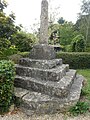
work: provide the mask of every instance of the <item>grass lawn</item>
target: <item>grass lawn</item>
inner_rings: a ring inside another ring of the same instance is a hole
[[[79,74],[83,75],[86,79],[85,82],[86,83],[83,88],[83,93],[86,97],[86,99],[90,100],[90,69],[79,69],[81,70],[77,70]]]
[[[78,70],[77,71],[77,72],[85,77],[85,81],[83,83],[83,88],[82,89],[80,98],[76,105],[70,108],[72,109],[69,110],[70,114],[71,114],[75,116],[80,115],[78,114],[83,114],[87,112],[90,112],[90,69],[82,69],[84,70],[80,69]]]

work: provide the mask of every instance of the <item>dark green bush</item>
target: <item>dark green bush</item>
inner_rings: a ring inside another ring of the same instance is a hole
[[[64,51],[67,52],[72,52],[72,46],[70,45],[66,45]]]
[[[22,31],[21,31],[17,33],[14,39],[15,41],[15,45],[18,49],[20,52],[29,51],[30,51],[37,40],[34,34],[26,33]]]
[[[81,69],[90,68],[90,53],[84,52],[58,52],[57,54],[57,58],[62,58],[63,59],[63,63],[71,65],[70,66],[70,68]]]
[[[90,46],[89,45],[86,49],[86,52],[90,52]]]
[[[12,46],[11,46],[7,49],[3,51],[3,54],[7,56],[14,55],[12,54],[17,54],[18,50],[13,44]]]
[[[11,61],[1,60],[0,63],[0,113],[3,113],[8,111],[10,106],[12,103],[14,91],[14,82],[15,70],[14,65]]]
[[[72,45],[72,52],[84,52],[86,48],[86,43],[85,42],[84,35],[83,37],[80,33],[80,35],[78,35],[73,39],[72,43],[71,47]]]
[[[8,48],[6,48],[1,51],[0,52],[0,60],[5,59],[3,60],[8,60],[8,56],[10,56],[14,54],[17,54],[18,50],[18,49],[13,45]]]

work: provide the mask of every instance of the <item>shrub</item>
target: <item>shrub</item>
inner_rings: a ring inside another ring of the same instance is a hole
[[[0,51],[4,51],[2,50],[7,49],[9,48],[10,45],[11,47],[11,43],[8,39],[4,38],[1,38],[0,36]]]
[[[10,60],[14,62],[16,64],[18,64],[20,59],[21,57],[22,59],[22,56],[18,54],[13,54],[15,55],[12,55],[8,57],[9,59]]]
[[[89,104],[86,102],[82,102],[78,101],[76,105],[70,108],[69,112],[75,116],[81,114],[86,113],[89,109]]]
[[[68,64],[70,65],[70,69],[71,68],[79,69],[90,68],[90,53],[84,52],[58,52],[57,54],[57,58],[62,58],[63,59],[63,63]]]
[[[9,56],[15,54],[17,54],[18,50],[14,45],[11,45],[8,49],[4,50],[3,53],[4,55]]]
[[[65,52],[72,52],[72,46],[70,45],[66,45],[65,48]]]
[[[19,53],[9,56],[9,60],[11,60],[16,64],[18,64],[20,59],[24,57],[24,58],[27,57],[29,56],[27,55],[31,52],[19,52]]]
[[[0,113],[3,113],[8,111],[13,99],[14,87],[14,82],[15,70],[14,65],[11,61],[1,60],[0,63]]]
[[[18,50],[13,44],[12,46],[8,47],[10,48],[4,49],[1,51],[0,52],[0,60],[5,59],[3,60],[8,60],[8,56],[15,54],[19,51]]]
[[[72,46],[72,52],[84,52],[86,47],[85,40],[84,39],[84,35],[83,37],[80,33],[80,35],[78,35],[73,39]]]
[[[33,34],[27,33],[20,31],[20,33],[19,31],[15,37],[15,44],[20,52],[29,51],[31,50],[36,41],[36,38]]]
[[[86,52],[90,52],[90,46],[86,48]]]

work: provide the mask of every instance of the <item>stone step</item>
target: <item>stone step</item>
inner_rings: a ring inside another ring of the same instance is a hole
[[[20,77],[22,76],[16,76],[15,81],[15,86],[23,88],[30,90],[36,91],[46,94],[53,96],[55,96],[62,97],[67,96],[68,93],[71,86],[76,75],[76,70],[71,70],[65,74],[67,75],[65,76],[57,82],[49,81],[39,80],[29,77],[24,77],[26,76]]]
[[[46,69],[50,69],[56,67],[58,65],[62,65],[62,59],[58,59],[46,60],[41,60],[33,59],[25,58],[21,58],[19,62],[19,64],[23,66],[35,68]]]
[[[38,114],[36,113],[41,114],[48,114],[52,113],[51,114],[59,111],[60,112],[66,111],[72,106],[76,104],[79,99],[81,91],[82,85],[82,83],[84,79],[85,78],[80,75],[77,75],[75,79],[74,78],[74,82],[71,87],[70,92],[67,97],[62,98],[64,99],[56,97],[52,97],[48,95],[43,94],[39,92],[35,92],[26,90],[21,88],[15,88],[15,96],[20,99],[22,100],[20,101],[22,101],[20,106],[23,111],[24,112],[28,115],[34,114],[34,113]]]
[[[58,81],[65,75],[68,70],[69,72],[69,65],[65,64],[67,65],[64,64],[60,66],[55,67],[57,68],[49,69],[40,69],[36,68],[26,67],[18,65],[16,65],[16,74],[20,76],[25,76],[34,78],[38,79],[38,78],[42,80],[46,80],[47,82],[47,80],[52,81]]]

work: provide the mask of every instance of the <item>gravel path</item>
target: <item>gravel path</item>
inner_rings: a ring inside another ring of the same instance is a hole
[[[39,115],[41,116],[36,115],[30,116],[26,116],[23,112],[19,111],[15,112],[15,110],[13,113],[9,113],[3,116],[0,116],[0,120],[90,120],[90,114],[82,115],[75,117],[69,117],[66,115],[59,113],[60,114],[46,115]]]

